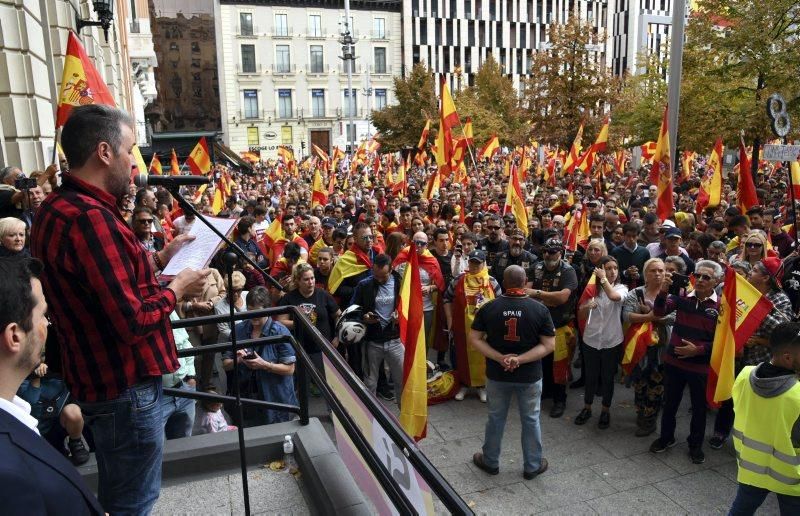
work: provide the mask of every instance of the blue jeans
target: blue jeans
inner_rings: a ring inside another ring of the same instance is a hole
[[[166,439],[173,439],[191,436],[195,418],[195,400],[189,398],[170,396],[163,396],[161,402],[164,430]],[[194,387],[182,382],[178,389],[193,392],[197,389]]]
[[[739,483],[736,496],[728,516],[750,516],[754,514],[758,508],[762,505],[770,491],[766,489],[753,486],[747,484]],[[800,497],[781,494],[776,493],[778,501],[780,516],[786,516],[800,514]]]
[[[491,468],[499,467],[499,461],[502,439],[512,394],[516,393],[522,427],[521,440],[525,472],[535,472],[542,466],[542,455],[541,432],[539,420],[542,388],[542,380],[532,383],[520,383],[500,382],[488,379],[486,387],[488,410],[488,418],[485,429],[485,438],[482,450],[484,463]]]
[[[135,515],[148,514],[158,498],[161,486],[162,456],[164,441],[164,430],[161,405],[162,391],[161,377],[155,377],[124,390],[117,399],[93,403],[79,403],[94,439],[99,478],[98,483],[98,498],[104,510],[113,515]]]

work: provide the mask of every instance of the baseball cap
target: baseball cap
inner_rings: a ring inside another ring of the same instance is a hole
[[[473,250],[468,256],[468,260],[470,261],[474,260],[476,261],[485,262],[486,260],[486,256],[484,252],[480,250]]]
[[[321,222],[321,226],[325,227],[326,226],[331,227],[335,227],[336,225],[336,220],[330,217],[324,217]]]
[[[562,241],[558,238],[554,237],[546,240],[543,249],[553,251],[562,251],[564,247]]]
[[[780,288],[783,274],[783,265],[782,261],[778,258],[773,256],[764,257],[760,262],[775,281]]]
[[[663,223],[662,223],[660,227],[663,228],[675,228],[676,226],[675,222],[670,219],[665,219]]]
[[[514,229],[510,230],[508,236],[511,237],[516,237],[525,238],[525,235],[521,228],[512,228]]]
[[[666,238],[682,237],[682,231],[679,229],[675,227],[668,227],[665,234]]]

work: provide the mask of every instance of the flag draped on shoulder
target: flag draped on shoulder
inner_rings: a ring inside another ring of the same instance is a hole
[[[116,106],[113,96],[102,78],[92,63],[78,37],[74,32],[70,31],[68,37],[66,54],[58,101],[58,106],[56,118],[56,127],[62,127],[74,107],[93,104],[103,104],[111,106]]]
[[[403,371],[403,387],[401,398],[400,424],[409,436],[418,441],[426,437],[427,421],[427,372],[422,290],[420,276],[418,256],[416,252],[410,252],[408,264],[405,269],[400,291],[400,304],[398,312],[400,338],[405,348]]]
[[[735,378],[735,357],[743,348],[746,341],[758,328],[773,308],[772,303],[767,299],[743,277],[729,266],[725,273],[724,285],[712,348],[706,396],[708,403],[718,407],[720,402],[731,398],[733,385]]]
[[[645,355],[648,347],[658,343],[658,335],[654,330],[652,322],[643,322],[641,323],[633,323],[625,330],[623,339],[624,347],[621,363],[623,369],[626,375],[630,375],[633,370]]]
[[[372,267],[372,261],[366,253],[354,244],[351,248],[338,258],[330,274],[328,282],[328,292],[334,294],[343,280],[349,277],[358,275]]]
[[[671,216],[674,211],[674,206],[671,153],[670,146],[668,124],[668,106],[665,107],[659,135],[656,145],[651,172],[651,182],[657,185],[657,195],[656,212],[659,218],[662,222]]]
[[[201,137],[200,139],[188,157],[186,162],[193,175],[207,175],[211,170],[211,158],[208,147],[207,142],[205,137]]]

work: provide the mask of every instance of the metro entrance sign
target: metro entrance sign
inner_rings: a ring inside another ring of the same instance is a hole
[[[786,162],[797,161],[800,154],[800,145],[788,145],[766,144],[763,148],[761,159],[773,162]]]

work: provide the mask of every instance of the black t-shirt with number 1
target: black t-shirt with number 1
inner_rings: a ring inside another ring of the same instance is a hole
[[[472,324],[472,329],[486,333],[489,345],[502,354],[512,354],[521,355],[539,344],[540,336],[555,336],[555,329],[549,311],[543,304],[528,297],[502,295],[497,298],[481,306],[476,314]],[[505,371],[500,363],[487,358],[486,376],[493,381],[524,383],[534,383],[542,378],[541,361],[522,364],[512,372]]]

